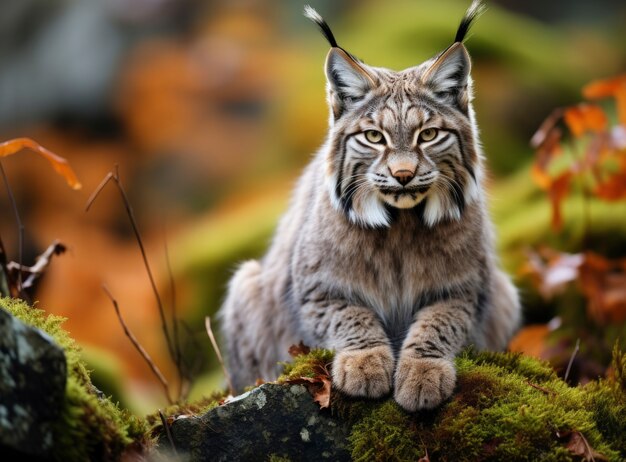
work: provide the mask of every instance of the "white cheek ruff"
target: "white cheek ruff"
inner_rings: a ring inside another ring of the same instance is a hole
[[[390,223],[390,217],[384,205],[378,196],[377,192],[373,191],[367,191],[355,198],[353,208],[349,213],[348,217],[351,222],[374,228],[384,227],[388,227]]]

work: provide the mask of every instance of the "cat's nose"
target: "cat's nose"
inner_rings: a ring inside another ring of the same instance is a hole
[[[403,186],[404,186],[410,182],[415,176],[415,171],[410,170],[406,169],[400,169],[402,170],[391,171],[392,176]]]

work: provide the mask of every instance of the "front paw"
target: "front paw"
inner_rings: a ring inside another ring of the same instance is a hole
[[[411,412],[423,409],[431,409],[436,407],[444,400],[452,395],[456,380],[456,373],[453,362],[447,359],[401,357],[395,373],[395,388],[394,397],[397,403],[406,410]]]
[[[387,394],[391,391],[394,365],[394,359],[391,349],[385,345],[361,350],[343,351],[337,353],[333,363],[332,374],[333,384],[347,395],[372,398],[377,398]]]

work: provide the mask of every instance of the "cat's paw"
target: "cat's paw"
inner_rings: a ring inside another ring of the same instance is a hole
[[[395,374],[395,385],[394,398],[399,405],[408,411],[413,411],[436,408],[443,401],[452,395],[456,380],[456,372],[453,362],[447,359],[418,358],[401,356]]]
[[[387,394],[391,391],[394,366],[394,359],[391,349],[385,345],[361,350],[341,351],[337,353],[333,362],[332,373],[333,385],[343,392],[350,396],[377,398]]]

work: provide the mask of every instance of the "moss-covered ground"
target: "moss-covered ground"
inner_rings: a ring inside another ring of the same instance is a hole
[[[88,372],[80,356],[80,349],[76,343],[62,327],[65,318],[48,314],[42,310],[31,307],[24,302],[7,298],[0,298],[0,307],[6,310],[25,323],[44,331],[54,339],[65,351],[68,372],[66,386],[66,392],[61,414],[54,427],[54,448],[51,455],[54,460],[63,461],[112,461],[119,460],[123,452],[133,444],[143,443],[146,432],[146,424],[105,397],[101,397],[92,384]]]
[[[626,460],[626,356],[615,349],[610,376],[581,386],[572,387],[559,378],[548,364],[519,354],[466,351],[456,359],[458,381],[454,396],[435,411],[410,414],[401,409],[391,398],[380,400],[363,400],[351,399],[333,391],[328,412],[350,427],[349,442],[353,461],[381,461],[428,460],[451,461],[502,460],[554,461],[579,460]],[[101,398],[92,385],[77,345],[61,327],[64,319],[11,299],[0,299],[0,306],[23,321],[48,333],[65,350],[68,367],[67,389],[62,414],[55,427],[54,459],[67,461],[92,460],[119,460],[123,452],[133,445],[140,446],[159,432],[160,418],[158,412],[144,420],[138,419],[106,398]],[[284,373],[278,381],[284,382],[304,377],[313,379],[327,373],[334,357],[331,351],[314,349],[286,364]],[[217,394],[197,402],[181,404],[162,410],[168,420],[179,415],[201,414],[218,405],[223,395]]]
[[[417,460],[428,455],[430,460],[447,461],[504,460],[552,461],[584,459],[587,446],[596,459],[626,460],[626,358],[616,350],[613,363],[614,377],[572,388],[558,377],[548,364],[519,354],[479,352],[468,350],[457,358],[458,381],[454,396],[436,411],[412,414],[406,413],[391,399],[376,401],[353,400],[335,393],[331,400],[331,412],[352,424],[350,438],[353,461],[394,461]],[[328,366],[332,360],[332,353],[324,350],[313,350],[307,355],[298,356],[287,368],[281,380],[295,379],[299,376],[313,377],[321,366]]]

